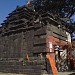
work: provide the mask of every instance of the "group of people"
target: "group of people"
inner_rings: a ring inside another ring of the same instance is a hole
[[[61,59],[57,59],[56,64],[57,69],[59,72],[64,71],[68,71],[68,67],[67,64],[66,59],[64,60],[60,58]]]

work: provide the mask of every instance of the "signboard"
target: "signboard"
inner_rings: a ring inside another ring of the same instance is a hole
[[[52,51],[53,46],[52,48],[52,42],[49,42],[49,47],[51,53]]]

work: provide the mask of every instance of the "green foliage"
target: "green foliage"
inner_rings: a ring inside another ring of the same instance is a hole
[[[75,23],[72,19],[72,17],[75,13],[75,0],[32,0],[31,2],[31,6],[34,7],[35,11],[39,11],[40,9],[49,13],[55,17],[55,20],[60,21],[61,19],[63,23],[64,22],[66,24],[68,24],[67,29],[68,27],[68,32],[69,30],[71,34],[74,30],[75,30],[72,25],[75,25]]]
[[[42,7],[44,10],[54,13],[52,14],[57,14],[61,16],[59,17],[69,17],[69,18],[74,14],[75,10],[75,1],[73,0],[32,0],[31,3],[31,5],[35,7],[36,8],[42,9],[38,7]]]

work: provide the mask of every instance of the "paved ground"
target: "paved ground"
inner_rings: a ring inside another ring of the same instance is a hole
[[[59,72],[58,75],[75,75],[75,72]],[[0,73],[0,75],[26,75],[24,74],[18,74],[6,73]]]
[[[16,74],[12,73],[14,74],[10,73],[0,73],[0,75],[26,75],[24,74]]]
[[[59,72],[58,75],[75,75],[75,72]]]

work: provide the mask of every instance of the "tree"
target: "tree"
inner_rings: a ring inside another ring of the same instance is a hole
[[[55,19],[60,21],[61,20],[66,23],[67,23],[68,26],[67,27],[71,34],[75,29],[75,22],[72,22],[74,21],[70,18],[75,14],[75,0],[32,0],[31,2],[31,6],[33,6],[36,11],[40,10],[41,9],[45,11],[50,13],[51,14],[55,17]],[[73,25],[73,26],[72,27],[72,25]]]
[[[40,7],[41,8],[46,11],[48,11],[54,15],[56,15],[60,17],[61,18],[68,18],[72,17],[73,13],[74,15],[75,9],[75,0],[32,0],[31,3],[32,7],[33,5],[35,9],[39,10],[40,10]],[[38,9],[38,8],[39,8],[39,9]]]

